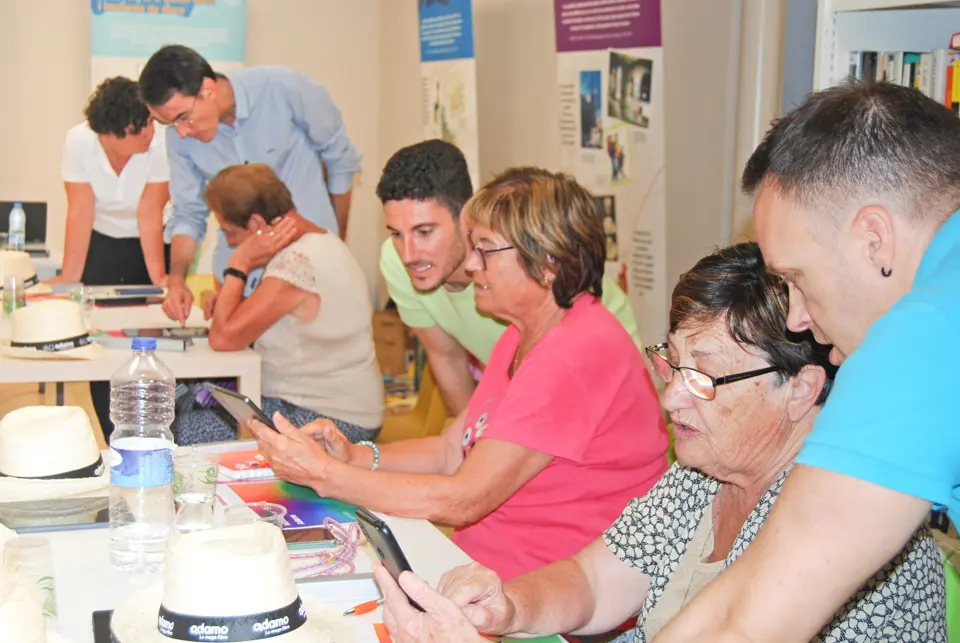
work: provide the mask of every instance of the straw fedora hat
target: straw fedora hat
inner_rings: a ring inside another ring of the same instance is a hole
[[[21,251],[0,250],[0,291],[5,285],[6,277],[16,276],[20,277],[24,283],[24,287],[27,293],[33,295],[51,294],[52,289],[49,285],[40,283],[29,254]]]
[[[14,532],[0,525],[0,641],[23,643],[64,643],[65,639],[54,632],[48,632],[43,614],[42,597],[38,590],[21,576],[15,573],[12,566],[4,558],[3,553],[6,542],[17,537]]]
[[[312,596],[299,597],[285,541],[279,528],[264,521],[209,530],[172,535],[167,545],[162,587],[151,587],[135,596],[113,613],[111,627],[114,638],[120,643],[170,643],[171,639],[190,641],[221,641],[268,640],[273,643],[352,643],[354,639],[351,627],[336,610]]]
[[[7,413],[0,421],[0,502],[11,502],[58,498],[88,494],[106,487],[109,483],[109,470],[103,461],[87,415],[81,407],[34,406],[21,408]]]
[[[78,303],[66,300],[46,300],[15,310],[11,316],[10,345],[2,347],[5,355],[25,359],[97,359],[106,355],[106,349],[90,336],[85,324],[81,307]]]

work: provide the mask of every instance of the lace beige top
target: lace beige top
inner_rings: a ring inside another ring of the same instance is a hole
[[[648,641],[652,641],[661,628],[689,601],[723,570],[725,559],[714,562],[705,562],[714,548],[713,525],[713,509],[712,505],[706,509],[693,538],[678,565],[674,574],[666,586],[660,599],[648,615],[643,626]]]
[[[257,340],[254,347],[262,358],[262,392],[264,396],[278,397],[300,406],[370,430],[382,426],[384,406],[383,382],[375,356],[372,334],[372,307],[364,274],[346,245],[334,234],[311,233],[304,236],[277,254],[265,268],[263,279],[272,278],[282,279],[301,289],[318,295],[320,299],[319,311],[313,319],[305,322],[287,314]]]

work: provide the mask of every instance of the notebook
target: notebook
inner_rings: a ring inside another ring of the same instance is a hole
[[[91,331],[90,334],[98,343],[109,349],[114,349],[129,350],[132,345],[132,339],[121,330],[112,330],[108,331]],[[189,347],[193,345],[193,339],[160,337],[156,338],[158,351],[184,352]]]
[[[228,452],[218,454],[221,475],[230,480],[247,480],[270,479],[274,478],[274,472],[260,451],[256,449],[249,449],[240,451]]]

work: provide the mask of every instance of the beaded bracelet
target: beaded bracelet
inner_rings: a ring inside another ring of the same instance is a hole
[[[354,563],[360,542],[360,530],[356,523],[342,524],[328,517],[324,521],[323,526],[337,544],[331,550],[303,553],[293,553],[288,556],[293,562],[293,572],[297,578],[303,578],[354,573],[355,568]]]
[[[378,446],[370,440],[366,440],[355,443],[361,445],[367,446],[371,448],[373,452],[374,461],[370,469],[372,471],[377,469],[379,465],[380,457],[380,452]]]

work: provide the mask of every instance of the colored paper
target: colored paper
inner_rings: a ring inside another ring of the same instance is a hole
[[[286,526],[294,528],[323,525],[324,519],[328,517],[340,523],[356,523],[356,506],[341,502],[333,499],[320,497],[311,489],[279,480],[269,480],[220,484],[220,494],[227,504],[238,504],[256,502],[266,502],[282,505],[287,509]]]

